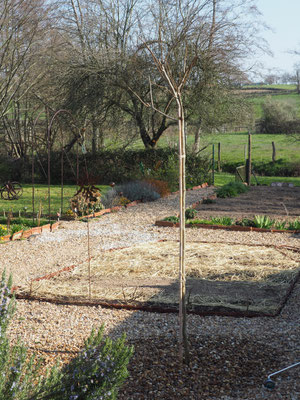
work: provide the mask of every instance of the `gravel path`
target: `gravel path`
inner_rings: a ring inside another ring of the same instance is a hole
[[[106,309],[100,307],[66,306],[19,300],[15,319],[10,329],[10,335],[14,341],[19,334],[27,346],[43,355],[50,364],[57,358],[67,359],[79,349],[92,327],[105,323],[106,332],[113,337],[118,337],[125,330],[129,342],[135,344],[135,354],[129,366],[130,376],[117,398],[124,400],[189,399],[241,399],[300,399],[299,368],[276,377],[276,389],[270,393],[262,385],[268,374],[300,360],[299,312],[300,300],[300,285],[298,284],[280,316],[275,318],[244,318],[187,316],[191,355],[190,367],[178,365],[177,346],[178,318],[176,314],[162,314]],[[11,242],[0,247],[0,266],[13,273],[14,284],[23,285],[29,280],[77,263],[87,258],[86,224],[82,222],[64,222],[58,232],[41,234],[26,241]],[[98,255],[105,249],[127,246],[137,243],[156,241],[160,239],[178,239],[178,230],[170,228],[161,228],[154,226],[155,220],[178,212],[178,196],[173,195],[150,204],[143,204],[104,216],[90,223],[92,255]],[[246,243],[283,244],[299,247],[299,235],[245,232],[232,232],[188,229],[187,240],[205,240],[213,243],[219,241]],[[212,192],[211,187],[187,193],[187,206]]]

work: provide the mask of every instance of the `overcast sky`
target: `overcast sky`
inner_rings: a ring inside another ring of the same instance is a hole
[[[292,72],[294,63],[300,63],[300,56],[296,56],[286,53],[290,50],[300,49],[300,0],[257,0],[257,6],[262,13],[264,22],[271,27],[273,31],[266,31],[263,35],[268,42],[269,42],[270,48],[275,57],[263,56],[259,60],[263,62],[265,68],[280,70],[288,72]]]

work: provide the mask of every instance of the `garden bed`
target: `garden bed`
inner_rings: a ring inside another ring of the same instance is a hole
[[[231,225],[230,226],[222,225],[195,223],[187,223],[186,226],[188,228],[192,228],[215,229],[220,229],[232,231],[251,232],[261,232],[282,233],[299,234],[300,230],[288,230],[272,229],[268,229],[249,226]],[[155,224],[156,226],[165,227],[180,227],[179,223],[177,223],[169,221],[162,220],[160,221],[156,221]]]
[[[187,243],[186,256],[187,294],[187,306],[189,312],[204,315],[211,314],[253,316],[274,316],[279,313],[299,275],[299,254],[292,249],[272,246],[247,245],[219,243],[212,245],[208,243],[195,242]],[[159,241],[105,252],[91,260],[91,294],[89,298],[89,266],[87,262],[44,278],[35,280],[17,290],[18,297],[32,298],[63,303],[80,304],[97,304],[136,309],[167,312],[178,311],[178,243],[174,241]]]
[[[252,186],[248,192],[233,198],[217,198],[214,203],[206,204],[202,203],[197,206],[199,212],[203,218],[213,215],[224,216],[230,216],[233,218],[251,218],[257,215],[268,215],[273,218],[278,218],[285,219],[299,217],[300,215],[300,187],[292,187]]]

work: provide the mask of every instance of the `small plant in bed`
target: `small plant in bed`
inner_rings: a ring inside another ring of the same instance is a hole
[[[163,219],[163,221],[164,221],[176,223],[180,222],[179,221],[179,217],[175,216],[170,216]]]
[[[296,219],[298,220],[291,221],[289,222],[288,227],[287,229],[290,230],[300,230],[300,219]]]
[[[247,192],[249,189],[249,187],[240,182],[229,182],[229,183],[223,186],[219,189],[216,191],[217,195],[217,197],[221,198],[234,197],[238,196],[240,194]]]
[[[230,226],[234,224],[234,220],[232,218],[228,217],[212,217],[211,220],[212,224],[219,225]]]
[[[269,229],[275,224],[275,220],[270,218],[269,216],[263,215],[256,215],[253,220],[254,224],[255,227],[265,229]]]
[[[197,213],[197,211],[193,208],[188,208],[187,210],[186,208],[185,214],[185,218],[188,220],[195,218],[195,217]]]

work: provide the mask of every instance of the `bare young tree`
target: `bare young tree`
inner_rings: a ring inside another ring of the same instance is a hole
[[[150,8],[151,22],[149,31],[142,27],[142,42],[138,50],[150,53],[154,65],[163,81],[156,81],[149,77],[150,99],[146,102],[136,94],[144,105],[154,110],[167,118],[176,120],[178,124],[179,157],[180,227],[179,272],[180,291],[179,296],[179,319],[180,323],[179,340],[180,359],[189,362],[189,356],[186,317],[185,260],[185,196],[186,192],[185,171],[186,148],[185,137],[185,107],[189,94],[193,92],[193,88],[199,84],[200,78],[204,73],[211,78],[206,82],[208,86],[213,84],[222,74],[229,81],[238,71],[237,63],[253,44],[252,39],[247,37],[246,30],[242,30],[238,18],[236,4],[231,6],[220,0],[179,0],[170,1],[157,0],[155,8]],[[153,88],[160,89],[161,93],[166,93],[170,96],[170,105],[173,101],[176,106],[173,113],[171,107],[167,111],[158,108],[154,103]],[[239,12],[242,8],[244,3],[239,3]],[[248,1],[247,6],[251,5],[252,1]]]

